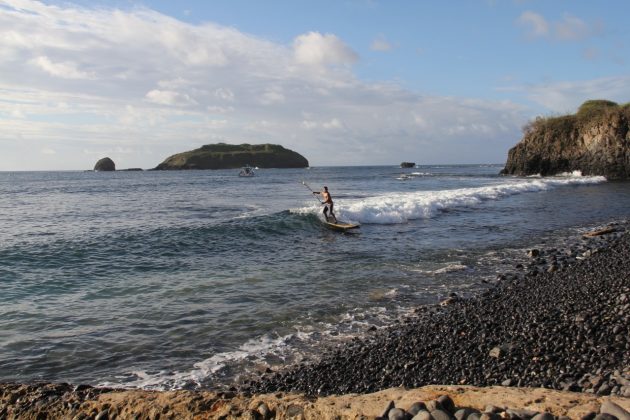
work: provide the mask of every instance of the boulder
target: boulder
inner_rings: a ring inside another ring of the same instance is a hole
[[[538,174],[544,176],[579,171],[584,175],[600,175],[612,179],[630,179],[630,104],[618,105],[613,102],[601,100],[584,102],[576,114],[549,118],[538,118],[527,125],[524,129],[524,135],[520,142],[509,151],[507,161],[502,174],[524,176]]]
[[[116,171],[115,164],[111,158],[107,157],[101,159],[95,164],[94,169],[96,171]]]

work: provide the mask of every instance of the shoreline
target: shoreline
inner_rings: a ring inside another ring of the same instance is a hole
[[[390,326],[376,329],[367,336],[329,350],[318,360],[266,373],[228,392],[194,391],[152,391],[75,386],[64,384],[0,384],[0,418],[36,418],[42,412],[53,418],[104,418],[147,418],[261,418],[251,406],[263,401],[282,418],[290,417],[290,407],[303,418],[348,418],[377,417],[387,405],[386,398],[406,408],[407,398],[435,398],[437,392],[450,395],[456,403],[479,409],[478,400],[493,403],[480,394],[494,398],[494,405],[524,409],[541,409],[559,416],[578,418],[597,409],[597,405],[609,399],[630,412],[630,234],[627,222],[616,222],[587,239],[585,234],[566,249],[529,250],[529,264],[517,264],[514,272],[501,275],[497,284],[479,295],[464,299],[454,295],[437,305],[417,308],[415,315]],[[547,406],[536,406],[535,401],[541,397]],[[524,400],[508,399],[515,395],[527,395]]]
[[[401,386],[412,388],[433,384],[534,387],[630,397],[630,239],[626,223],[617,223],[589,236],[582,235],[580,242],[587,242],[586,248],[576,243],[568,249],[533,249],[528,252],[531,261],[528,265],[516,264],[517,274],[506,274],[496,286],[466,300],[453,295],[438,305],[418,308],[415,315],[391,326],[373,331],[372,335],[326,351],[320,360],[265,374],[241,388],[242,392],[259,393],[282,391],[319,395],[374,392],[383,389]]]

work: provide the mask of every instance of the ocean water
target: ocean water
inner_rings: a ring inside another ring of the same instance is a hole
[[[572,174],[551,178],[498,176],[500,165],[473,166],[371,167],[328,167],[304,169],[260,169],[254,178],[238,178],[238,170],[146,172],[0,172],[0,381],[50,381],[159,389],[224,387],[262,371],[317,356],[323,348],[363,335],[369,327],[391,324],[420,305],[436,303],[452,292],[467,296],[481,291],[501,273],[509,271],[530,246],[555,246],[589,228],[627,217],[630,206],[630,183]],[[361,228],[348,234],[328,230],[321,222],[321,206],[304,183],[316,190],[327,184],[334,199],[337,218],[361,223]]]

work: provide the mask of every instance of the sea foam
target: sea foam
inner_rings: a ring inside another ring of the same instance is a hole
[[[487,200],[497,200],[513,195],[545,191],[565,186],[602,183],[606,181],[605,177],[597,176],[582,176],[578,171],[570,174],[563,174],[557,177],[520,179],[506,178],[504,182],[480,187],[430,191],[421,191],[384,194],[372,197],[355,200],[348,200],[335,207],[338,218],[361,223],[384,224],[398,224],[417,219],[426,219],[434,217],[440,212],[457,208],[474,207]],[[291,211],[300,214],[319,212],[319,207],[309,207]]]

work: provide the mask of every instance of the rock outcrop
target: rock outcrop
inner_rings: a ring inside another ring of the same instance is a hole
[[[111,158],[107,157],[101,159],[95,164],[94,169],[96,171],[116,171],[115,164]]]
[[[598,100],[585,102],[574,115],[549,118],[538,118],[527,125],[524,129],[524,135],[521,141],[509,151],[507,162],[501,173],[522,176],[539,174],[544,176],[576,171],[581,171],[583,175],[601,175],[611,179],[630,179],[630,103],[621,106],[609,101]]]
[[[411,168],[415,167],[415,162],[402,162],[400,165],[401,168]]]
[[[206,145],[198,149],[177,154],[169,157],[154,169],[159,170],[196,169],[230,169],[237,168],[247,165],[263,168],[303,168],[309,166],[308,160],[298,153],[278,145],[267,144],[257,145],[244,144],[238,145],[231,145],[223,143]]]
[[[618,397],[603,397],[592,394],[550,390],[542,388],[489,387],[481,388],[466,386],[427,386],[415,389],[393,388],[370,394],[352,394],[323,397],[308,396],[294,393],[283,393],[247,395],[224,392],[177,390],[173,391],[151,391],[132,389],[93,388],[85,385],[41,384],[0,384],[0,418],[15,419],[151,419],[159,418],[198,419],[357,419],[411,418],[393,416],[390,409],[387,416],[382,416],[384,407],[395,406],[409,410],[420,401],[439,400],[447,396],[458,407],[467,407],[470,413],[508,408],[512,416],[504,418],[530,418],[535,412],[547,412],[548,416],[535,418],[544,419],[565,416],[571,419],[595,418],[597,413],[616,416],[599,418],[622,418],[630,409],[630,399]],[[497,414],[488,414],[484,418],[502,418]],[[457,415],[438,418],[465,418]]]

